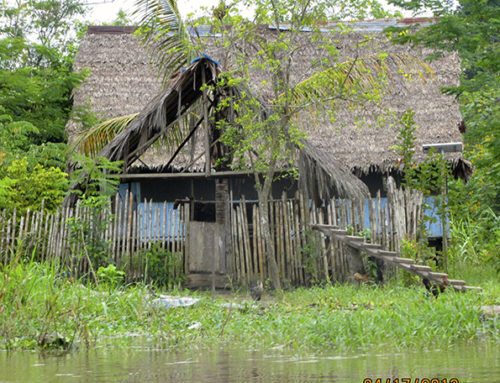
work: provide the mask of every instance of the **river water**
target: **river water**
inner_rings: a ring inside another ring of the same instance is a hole
[[[423,383],[466,383],[500,383],[500,343],[476,343],[458,346],[445,350],[394,352],[390,351],[358,354],[333,352],[314,356],[294,355],[277,349],[264,351],[235,349],[220,349],[178,353],[141,347],[117,348],[97,348],[87,352],[81,351],[58,356],[41,354],[33,352],[0,352],[0,383],[9,382],[31,383],[36,382],[189,382],[197,383],[234,382],[342,382],[370,383],[381,377],[380,382],[404,382]]]

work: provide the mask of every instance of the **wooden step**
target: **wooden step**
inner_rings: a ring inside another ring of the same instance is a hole
[[[380,250],[379,253],[380,255],[385,256],[391,257],[395,257],[399,255],[399,253],[392,251]]]
[[[340,236],[345,236],[349,234],[350,233],[346,230],[336,229],[331,229],[328,231],[335,235]]]
[[[448,279],[448,283],[455,286],[465,286],[466,284],[467,283],[463,280],[460,280]]]
[[[418,271],[429,272],[433,269],[431,267],[424,265],[419,265],[415,264],[413,265],[412,266],[413,270]]]
[[[356,242],[363,242],[365,238],[363,237],[350,235],[346,235],[345,238],[347,240],[351,242],[351,241]]]
[[[389,263],[393,263],[393,258],[395,257],[385,256],[381,256],[379,253],[377,256],[378,258],[383,260],[384,261]]]
[[[412,270],[412,265],[407,263],[400,263],[399,262],[398,267],[408,271],[411,272]]]
[[[433,278],[444,279],[442,278],[448,277],[448,274],[444,273],[434,272],[430,272],[429,275]]]
[[[363,251],[369,255],[377,257],[380,257],[379,250],[375,248],[367,247],[369,248],[363,247],[362,250]]]
[[[472,286],[468,286],[466,285],[462,287],[463,289],[464,290],[469,291],[473,290],[474,291],[482,291],[482,288],[480,287]]]
[[[392,261],[396,263],[413,264],[415,261],[413,259],[407,258],[396,257],[392,257]]]
[[[368,249],[380,249],[382,246],[379,244],[371,243],[368,243],[364,244],[364,247]]]

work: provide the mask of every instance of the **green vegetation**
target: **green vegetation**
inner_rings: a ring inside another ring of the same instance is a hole
[[[107,344],[128,345],[139,340],[126,336],[132,334],[141,335],[140,341],[155,347],[176,348],[216,347],[222,344],[238,344],[259,348],[282,347],[300,352],[315,352],[350,349],[426,347],[433,348],[450,346],[456,342],[477,340],[500,341],[500,324],[498,320],[484,318],[478,310],[481,305],[499,303],[500,289],[494,275],[488,275],[484,268],[480,277],[484,292],[463,294],[446,291],[436,299],[431,297],[422,286],[406,288],[394,283],[384,287],[366,286],[359,287],[340,285],[302,289],[267,296],[258,304],[248,300],[248,294],[244,292],[221,296],[212,301],[207,293],[173,290],[172,295],[191,295],[201,300],[192,307],[166,308],[155,300],[158,296],[156,291],[144,285],[120,286],[123,275],[113,267],[98,269],[99,285],[83,284],[60,272],[55,267],[22,260],[18,256],[11,264],[2,267],[0,275],[0,349],[75,349]]]
[[[435,15],[440,16],[438,22],[413,33],[395,28],[389,30],[394,41],[398,43],[408,43],[433,48],[433,53],[428,57],[430,61],[445,52],[457,52],[460,57],[462,69],[459,86],[442,90],[456,96],[460,104],[462,115],[464,120],[460,127],[464,134],[464,157],[470,161],[475,168],[475,172],[467,184],[460,181],[450,180],[448,206],[451,222],[450,231],[452,235],[450,257],[463,264],[468,259],[474,265],[487,263],[500,272],[500,254],[497,247],[500,242],[500,186],[500,105],[498,101],[500,97],[500,79],[499,75],[500,63],[500,8],[497,0],[459,0],[456,8],[450,7],[449,1],[431,0],[427,1],[405,0],[389,0],[389,3],[402,7],[417,14],[424,11],[433,11]]]

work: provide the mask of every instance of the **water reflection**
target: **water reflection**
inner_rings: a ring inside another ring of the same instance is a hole
[[[458,379],[460,383],[469,382],[491,383],[500,381],[500,344],[478,344],[461,346],[448,350],[354,354],[330,354],[315,356],[295,356],[278,350],[270,351],[222,349],[215,351],[205,351],[186,353],[175,353],[164,350],[154,350],[142,348],[110,349],[96,349],[89,352],[81,352],[60,356],[44,356],[32,352],[0,353],[0,382],[180,382],[209,383],[234,382],[363,382],[364,378],[392,378],[411,377],[413,382],[418,378]]]

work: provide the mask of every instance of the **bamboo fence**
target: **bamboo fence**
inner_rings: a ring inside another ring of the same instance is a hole
[[[412,191],[403,191],[396,189],[393,180],[389,180],[389,190],[388,203],[383,203],[380,193],[374,198],[363,201],[352,201],[345,199],[333,199],[321,207],[314,207],[299,194],[291,200],[284,193],[281,200],[274,200],[269,203],[269,215],[272,243],[281,280],[287,285],[308,285],[324,281],[334,281],[345,282],[349,280],[349,275],[347,255],[341,242],[311,229],[311,225],[324,224],[348,229],[351,235],[363,235],[372,243],[381,245],[383,249],[399,251],[402,239],[416,240],[420,229],[416,223],[421,222],[422,206],[422,194]],[[231,202],[231,222],[233,279],[242,284],[252,284],[256,279],[265,280],[269,275],[266,259],[264,238],[257,203],[243,200]]]
[[[30,257],[37,261],[54,262],[77,277],[87,275],[93,271],[91,267],[114,265],[126,271],[129,280],[141,280],[146,277],[149,258],[152,254],[163,259],[166,274],[175,280],[184,274],[183,264],[186,248],[184,239],[185,227],[186,207],[182,206],[174,210],[172,204],[165,203],[155,203],[145,200],[139,207],[134,201],[130,192],[124,196],[116,195],[106,209],[98,210],[78,204],[75,208],[63,207],[52,213],[45,211],[43,207],[38,211],[28,211],[21,215],[14,209],[10,215],[4,210],[0,215],[0,263],[7,263],[14,256],[20,252],[26,257]]]
[[[0,212],[0,263],[8,263],[12,256],[20,251],[38,261],[55,262],[76,276],[89,275],[96,266],[113,264],[125,271],[129,280],[143,280],[147,272],[148,260],[153,254],[163,254],[166,274],[176,279],[187,273],[189,245],[185,235],[190,216],[189,205],[180,205],[176,210],[171,203],[134,202],[131,192],[124,196],[116,195],[109,207],[97,213],[90,208],[78,205],[74,208],[60,208],[51,214],[42,208],[38,211],[28,211],[21,215],[15,210],[9,215],[6,211]],[[398,191],[390,181],[388,203],[384,203],[379,193],[375,198],[356,202],[345,199],[333,199],[321,207],[315,207],[300,194],[290,199],[284,193],[281,199],[269,201],[269,220],[271,231],[271,245],[274,250],[281,280],[287,285],[307,285],[324,281],[348,281],[348,271],[347,256],[341,243],[313,230],[310,225],[325,224],[348,229],[352,235],[363,235],[386,250],[399,250],[399,243],[404,238],[416,239],[422,208],[422,195]],[[243,199],[230,202],[231,260],[233,281],[245,285],[258,279],[265,280],[269,276],[265,251],[266,247],[257,203]]]

